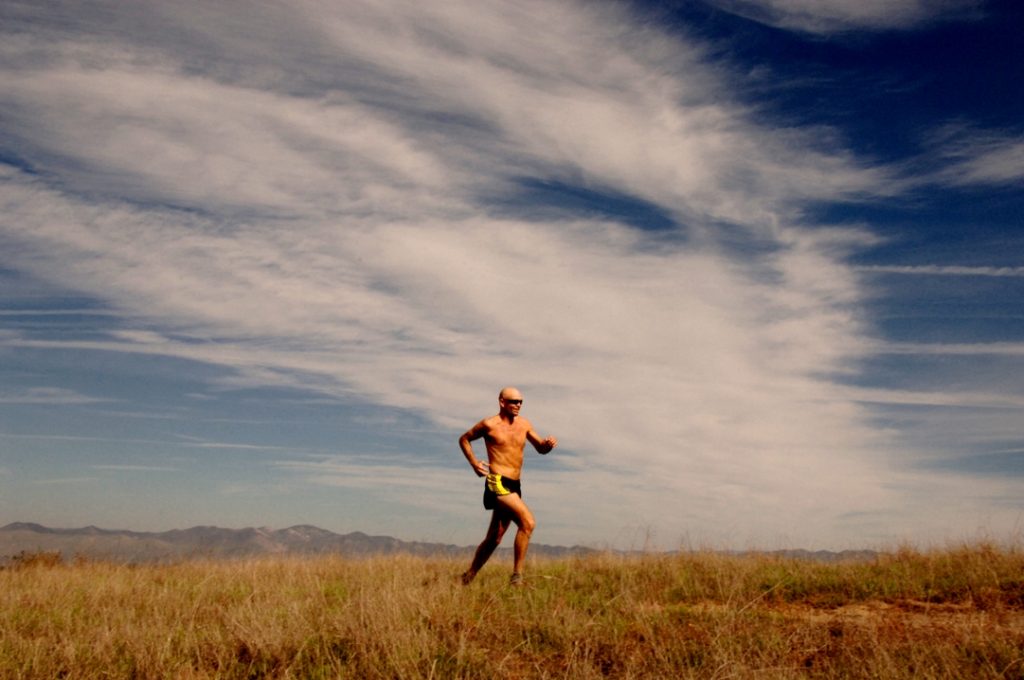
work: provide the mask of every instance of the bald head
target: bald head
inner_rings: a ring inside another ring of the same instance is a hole
[[[522,399],[522,395],[518,389],[514,387],[510,386],[503,388],[499,394],[499,399],[505,400],[514,399]]]

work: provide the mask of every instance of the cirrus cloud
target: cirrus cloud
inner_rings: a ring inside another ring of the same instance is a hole
[[[283,386],[415,412],[455,435],[484,413],[501,384],[520,383],[541,429],[558,435],[564,446],[535,490],[549,498],[574,487],[573,507],[551,513],[553,525],[578,529],[576,515],[591,517],[590,540],[620,523],[647,523],[671,538],[698,526],[708,535],[831,545],[887,535],[867,517],[874,508],[889,508],[894,533],[917,527],[936,480],[906,475],[904,463],[918,453],[897,443],[845,383],[877,349],[863,311],[865,289],[845,256],[874,239],[863,230],[827,228],[801,221],[806,205],[893,195],[900,178],[810,131],[772,127],[734,95],[730,74],[710,61],[703,46],[637,22],[624,4],[570,2],[330,3],[307,0],[282,13],[269,4],[142,3],[121,14],[115,27],[97,25],[84,9],[38,33],[12,31],[2,50],[3,125],[14,162],[0,169],[0,239],[22,272],[105,300],[121,325],[84,337],[3,336],[4,348],[60,351],[70,349],[184,358],[229,369],[231,386]],[[655,233],[602,215],[537,210],[529,202],[531,181],[654,205],[670,226]],[[342,457],[274,462],[278,472],[393,496],[397,464]],[[448,461],[426,459],[428,482],[442,495],[450,491]],[[937,508],[925,529],[942,532],[950,518]]]

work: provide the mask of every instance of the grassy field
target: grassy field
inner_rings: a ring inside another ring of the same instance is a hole
[[[465,564],[447,559],[396,557],[374,559],[280,558],[138,566],[83,562],[63,564],[32,556],[0,572],[0,677],[7,678],[693,678],[1024,678],[1024,553],[1017,549],[976,545],[928,552],[902,550],[868,562],[825,564],[758,556],[731,557],[713,553],[635,557],[607,556],[531,562],[526,588],[509,588],[507,563],[491,564],[466,588],[455,582]]]

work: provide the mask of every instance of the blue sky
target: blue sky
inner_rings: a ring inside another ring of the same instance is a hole
[[[524,415],[562,443],[550,456],[527,455],[523,491],[539,520],[536,541],[597,546],[862,548],[989,538],[1019,540],[1024,514],[1024,46],[1024,7],[1012,1],[719,0],[646,3],[598,2],[205,2],[5,2],[0,14],[0,520],[158,531],[201,524],[284,527],[299,524],[469,545],[486,527],[479,483],[455,443],[473,422],[496,411],[497,390],[512,383],[525,393]]]

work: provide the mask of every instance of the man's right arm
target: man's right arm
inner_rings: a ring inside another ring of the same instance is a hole
[[[487,430],[484,421],[480,421],[461,436],[459,440],[460,447],[464,455],[479,478],[488,475],[488,464],[482,462],[477,459],[473,450],[471,442],[483,436]]]

